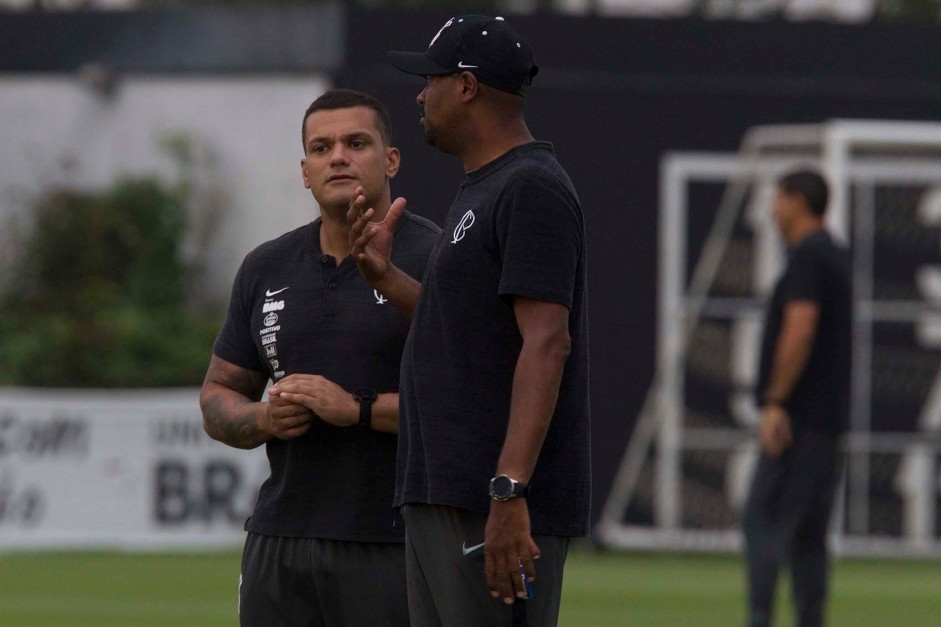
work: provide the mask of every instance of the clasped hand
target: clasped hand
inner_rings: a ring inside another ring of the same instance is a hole
[[[351,394],[335,383],[320,375],[304,374],[292,374],[280,380],[269,389],[269,414],[273,409],[284,414],[286,424],[300,421],[300,415],[307,415],[306,424],[293,427],[295,429],[305,426],[302,432],[292,435],[296,437],[308,429],[310,420],[317,418],[339,427],[350,426],[357,423],[359,418],[359,405]],[[290,407],[294,407],[293,420],[289,418],[292,414]]]

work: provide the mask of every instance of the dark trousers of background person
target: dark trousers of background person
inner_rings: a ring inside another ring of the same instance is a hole
[[[795,430],[793,444],[777,459],[761,454],[753,479],[744,515],[744,525],[749,593],[749,627],[766,627],[771,624],[774,597],[779,571],[786,564],[790,564],[793,598],[799,627],[818,627],[823,625],[829,566],[827,532],[840,468],[839,439],[837,434]]]

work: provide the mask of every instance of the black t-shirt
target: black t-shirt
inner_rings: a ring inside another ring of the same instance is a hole
[[[586,248],[582,213],[575,190],[548,143],[536,142],[520,146],[467,176],[450,209],[442,235],[431,256],[403,357],[396,504],[431,503],[487,512],[489,508],[488,484],[495,471],[507,430],[514,373],[522,342],[513,309],[512,296],[522,296],[563,304],[570,309],[571,352],[565,365],[557,405],[531,481],[528,499],[533,533],[574,536],[587,534],[590,497],[590,464],[587,313],[586,309]]]
[[[274,381],[293,373],[320,374],[348,391],[367,386],[380,392],[398,392],[401,355],[410,320],[365,282],[352,259],[347,256],[337,268],[335,258],[322,254],[319,237],[320,219],[260,246],[247,255],[235,279],[227,318],[213,348],[216,356],[249,370],[264,372]],[[295,440],[272,440],[265,444],[272,473],[262,486],[245,530],[263,534],[372,542],[403,541],[403,526],[392,508],[397,436],[358,427],[341,428],[316,420],[307,433]],[[394,237],[393,264],[419,280],[430,252],[440,231],[431,221],[405,213]]]
[[[820,318],[809,360],[785,406],[791,417],[795,429],[838,433],[847,427],[849,412],[851,348],[851,284],[848,253],[842,248],[837,246],[826,231],[820,230],[808,235],[790,249],[786,268],[776,285],[767,311],[761,358],[758,387],[761,402],[770,382],[776,344],[781,331],[785,306],[792,301],[812,301],[820,307]]]

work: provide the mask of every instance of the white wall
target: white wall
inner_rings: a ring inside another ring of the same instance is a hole
[[[780,11],[789,19],[826,19],[852,21],[871,19],[876,7],[876,0],[707,0],[703,2],[699,0],[556,0],[555,7],[561,11],[580,13],[593,9],[604,15],[660,17],[671,17],[688,15],[702,7],[706,16],[727,19],[749,19],[760,18]]]
[[[184,549],[240,545],[244,539],[243,524],[252,511],[259,486],[270,473],[264,447],[248,451],[231,448],[210,439],[202,429],[197,389],[135,391],[25,390],[0,388],[0,552],[39,548]]]
[[[208,287],[215,295],[226,296],[240,259],[256,245],[317,217],[317,208],[308,190],[301,183],[299,163],[302,153],[300,137],[301,119],[310,102],[330,87],[326,78],[318,75],[246,76],[121,76],[116,79],[111,96],[94,88],[88,74],[0,76],[0,228],[6,227],[8,218],[22,213],[40,190],[57,183],[93,189],[108,186],[117,175],[159,173],[171,180],[175,173],[173,162],[160,147],[162,137],[183,132],[206,155],[216,155],[216,166],[201,173],[205,184],[222,188],[231,205],[207,254]],[[206,171],[216,173],[206,181]]]

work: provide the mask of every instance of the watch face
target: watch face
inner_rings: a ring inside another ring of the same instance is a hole
[[[512,483],[509,477],[501,475],[492,479],[491,484],[491,490],[493,498],[500,499],[507,499],[512,493]]]
[[[354,399],[358,401],[375,401],[377,397],[377,394],[375,390],[368,388],[361,388],[354,390],[353,395]]]

